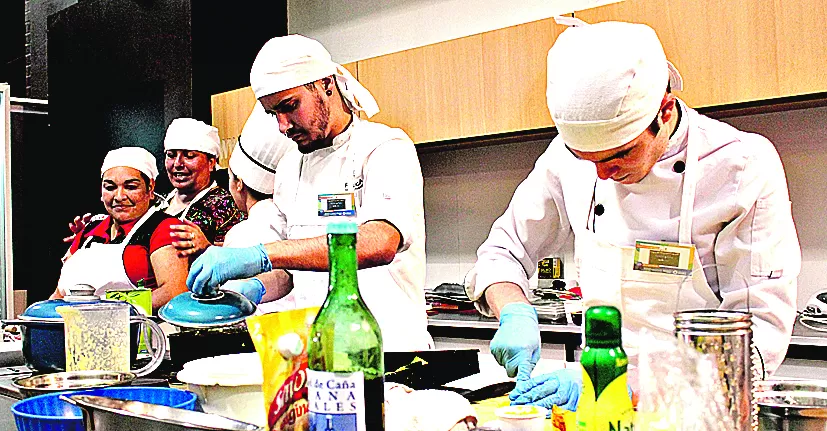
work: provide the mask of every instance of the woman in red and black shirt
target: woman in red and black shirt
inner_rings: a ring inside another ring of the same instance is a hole
[[[124,147],[110,152],[105,159],[101,172],[101,198],[108,215],[99,221],[93,222],[86,226],[81,234],[76,236],[70,248],[71,256],[64,264],[59,282],[53,298],[64,297],[76,284],[86,284],[95,287],[97,295],[103,295],[107,289],[135,288],[142,279],[146,287],[153,289],[152,295],[153,309],[158,309],[176,295],[188,291],[185,284],[189,260],[178,256],[173,246],[170,227],[181,221],[158,210],[153,204],[155,179],[158,171],[153,156],[146,150],[136,147]]]

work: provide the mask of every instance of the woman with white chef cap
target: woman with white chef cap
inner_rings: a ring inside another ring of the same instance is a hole
[[[165,212],[181,219],[184,223],[173,227],[175,238],[179,240],[173,244],[184,257],[199,253],[211,244],[222,245],[227,232],[243,218],[228,191],[218,185],[212,178],[212,173],[216,168],[220,144],[220,140],[217,128],[191,118],[179,118],[172,121],[167,130],[164,141],[165,165],[168,177],[175,189],[166,197],[167,207]]]
[[[427,330],[424,294],[425,255],[424,248],[423,180],[414,144],[402,130],[360,119],[359,113],[371,118],[379,109],[372,95],[346,69],[332,61],[330,53],[316,41],[297,34],[268,40],[257,56],[251,70],[251,84],[256,97],[266,110],[278,120],[279,130],[297,144],[284,155],[277,168],[273,201],[278,210],[277,222],[280,241],[243,249],[210,247],[192,265],[188,286],[195,292],[212,289],[228,280],[249,277],[277,268],[289,270],[293,277],[293,290],[278,303],[281,308],[298,308],[321,305],[327,295],[328,261],[325,228],[328,222],[345,217],[359,223],[359,284],[363,298],[380,325],[385,351],[425,350],[433,345]]]
[[[152,306],[155,311],[175,296],[186,291],[188,260],[178,256],[172,245],[171,226],[180,222],[175,218],[159,211],[154,201],[154,187],[158,172],[153,155],[141,147],[124,147],[108,152],[101,167],[101,200],[108,214],[104,219],[90,222],[76,236],[70,248],[72,255],[64,262],[57,288],[51,298],[60,298],[67,295],[75,285],[83,284],[95,287],[95,295],[103,295],[107,289],[134,289],[141,280],[146,287],[152,289]]]
[[[536,312],[527,299],[529,280],[542,256],[558,255],[574,236],[576,265],[585,306],[606,304],[618,307],[622,314],[624,346],[634,362],[640,329],[671,335],[674,329],[673,314],[677,309],[748,309],[753,313],[754,340],[768,374],[776,369],[785,356],[795,318],[796,283],[801,257],[783,167],[772,143],[762,136],[746,133],[696,113],[670,92],[683,87],[679,74],[667,60],[654,30],[642,24],[608,22],[565,29],[548,53],[548,108],[559,133],[515,192],[505,213],[495,222],[488,237],[478,250],[478,261],[466,280],[466,291],[482,312],[499,317],[500,325],[490,345],[493,355],[519,383],[510,398],[517,404],[563,405],[574,410],[580,390],[580,374],[563,371],[528,379],[539,357],[539,333]],[[635,254],[636,248],[647,247],[643,240],[682,258],[668,267],[644,260],[646,253]],[[677,273],[694,275],[678,292],[685,278]]]
[[[227,232],[243,218],[228,191],[218,185],[211,177],[218,160],[220,141],[217,128],[191,118],[179,118],[172,121],[167,130],[164,138],[165,168],[168,178],[174,188],[160,204],[165,213],[177,217],[185,223],[173,226],[173,245],[182,256],[196,255],[212,244],[221,245]],[[93,218],[88,214],[82,217],[76,217],[69,227],[74,234],[83,229]],[[74,240],[74,235],[64,239],[65,243]],[[93,217],[100,220],[102,215]],[[64,259],[71,254],[71,250]]]
[[[229,190],[238,208],[248,217],[234,226],[227,234],[223,246],[237,248],[254,246],[263,243],[275,242],[281,239],[278,232],[279,218],[278,210],[272,200],[275,178],[276,167],[279,161],[287,150],[296,146],[293,142],[278,131],[278,123],[276,119],[265,112],[260,104],[256,103],[252,113],[246,122],[229,161]],[[255,303],[276,299],[285,295],[292,287],[290,276],[283,270],[274,270],[256,277],[240,280],[230,280],[221,287],[225,290],[232,290],[242,294]],[[263,312],[266,308],[261,303],[258,310]],[[265,284],[273,287],[266,292]],[[280,293],[280,288],[286,291]]]

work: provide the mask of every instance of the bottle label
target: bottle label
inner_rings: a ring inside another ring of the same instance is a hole
[[[309,431],[326,431],[330,430],[343,431],[366,431],[364,376],[362,372],[346,373],[337,373],[311,370],[307,369],[308,380],[309,424]]]
[[[588,373],[583,368],[583,391],[579,400],[576,414],[578,431],[634,431],[634,409],[628,392],[626,372],[614,379],[596,398],[594,385]]]

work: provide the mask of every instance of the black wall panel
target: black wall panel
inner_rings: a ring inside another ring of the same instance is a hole
[[[258,50],[269,38],[286,34],[286,1],[229,2],[216,0],[81,0],[48,17],[48,79],[50,132],[38,146],[36,172],[27,171],[22,179],[27,189],[48,190],[45,195],[26,203],[26,213],[43,218],[39,229],[25,231],[26,238],[40,249],[38,259],[28,257],[38,270],[32,274],[29,302],[45,298],[55,287],[60,268],[59,259],[67,247],[60,241],[67,233],[67,223],[77,214],[101,212],[99,174],[100,165],[107,150],[126,145],[140,145],[154,153],[163,172],[162,145],[166,126],[177,117],[192,117],[211,123],[210,95],[249,85],[249,69]],[[158,186],[159,191],[169,191],[170,185],[162,173]]]

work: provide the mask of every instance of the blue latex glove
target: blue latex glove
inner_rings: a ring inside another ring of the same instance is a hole
[[[190,291],[198,295],[212,294],[216,291],[216,287],[230,280],[250,278],[258,274],[272,270],[272,265],[263,246],[261,244],[246,248],[229,248],[214,246],[208,247],[204,253],[192,263],[187,280],[187,285]]]
[[[518,380],[514,390],[508,395],[512,405],[535,405],[544,407],[551,411],[552,406],[556,405],[571,411],[576,411],[577,405],[582,389],[582,371],[578,369],[562,369],[551,373],[545,374],[526,380]]]
[[[510,303],[501,309],[500,316],[500,325],[490,344],[490,351],[500,365],[504,366],[509,377],[515,377],[519,380],[527,380],[534,368],[540,357],[540,337],[538,321],[536,310],[531,305],[523,303]]]
[[[259,304],[261,301],[266,290],[262,282],[256,278],[249,278],[251,279],[231,280],[221,286],[221,290],[229,290],[241,294],[255,304]]]

